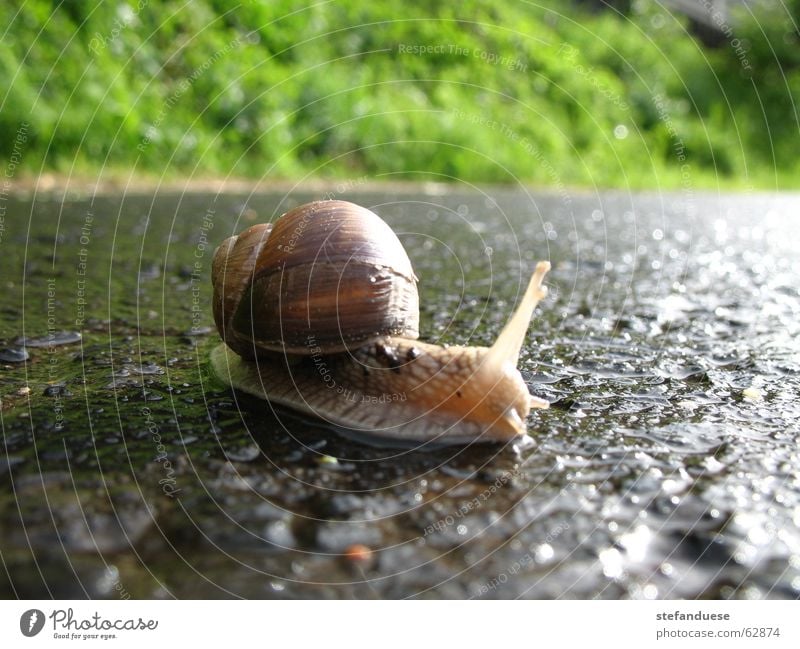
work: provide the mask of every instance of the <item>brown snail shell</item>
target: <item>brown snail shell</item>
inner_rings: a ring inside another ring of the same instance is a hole
[[[215,322],[224,340],[241,355],[251,358],[264,351],[278,351],[295,354],[310,354],[310,348],[321,347],[327,354],[353,349],[384,335],[418,338],[419,302],[415,276],[408,256],[398,238],[387,224],[370,210],[345,201],[319,201],[297,207],[284,214],[275,224],[256,225],[225,241],[216,251],[212,271]]]
[[[391,229],[370,210],[338,200],[302,205],[281,217],[273,226],[254,226],[220,244],[213,265],[214,317],[225,344],[212,351],[211,363],[216,375],[234,388],[328,421],[334,425],[394,440],[455,442],[516,440],[526,434],[525,420],[531,408],[547,408],[547,402],[532,396],[515,365],[534,309],[547,292],[541,282],[551,266],[539,261],[521,303],[492,347],[442,347],[417,341],[418,303],[415,277],[408,257]]]

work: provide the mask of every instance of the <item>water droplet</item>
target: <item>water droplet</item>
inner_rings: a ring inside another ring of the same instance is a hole
[[[543,563],[552,559],[554,555],[554,551],[551,545],[545,543],[537,547],[535,551],[535,558],[537,562]]]
[[[603,567],[603,574],[607,577],[612,579],[621,576],[623,572],[622,557],[621,553],[614,548],[608,548],[599,552],[599,558]]]

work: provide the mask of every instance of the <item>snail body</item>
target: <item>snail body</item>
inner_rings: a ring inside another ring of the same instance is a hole
[[[342,201],[323,201],[301,206],[285,214],[273,225],[255,226],[223,242],[216,251],[212,270],[215,322],[225,343],[211,353],[211,364],[217,376],[236,389],[324,420],[336,426],[395,440],[453,442],[514,440],[526,434],[525,420],[531,408],[547,408],[547,402],[531,396],[516,364],[535,305],[547,294],[542,282],[550,264],[539,262],[521,303],[492,347],[437,346],[417,340],[419,315],[416,277],[400,242],[388,226],[370,210]]]

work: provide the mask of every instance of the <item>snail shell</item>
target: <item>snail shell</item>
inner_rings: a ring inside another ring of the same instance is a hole
[[[371,211],[340,200],[306,204],[285,214],[273,225],[254,226],[222,243],[215,254],[213,273],[215,322],[225,343],[210,354],[214,372],[233,388],[325,420],[330,424],[393,440],[455,442],[515,440],[526,434],[525,420],[531,408],[547,408],[547,402],[532,396],[515,365],[534,309],[547,292],[541,283],[550,266],[539,261],[522,301],[492,347],[442,347],[418,341],[418,301],[415,276],[408,257],[391,229]]]
[[[223,242],[215,254],[212,270],[215,321],[224,340],[241,355],[249,358],[271,351],[309,355],[311,348],[321,347],[326,354],[357,348],[384,335],[418,338],[419,301],[415,275],[405,249],[390,227],[371,210],[343,201],[319,201],[300,206],[286,213],[274,224],[256,225]]]

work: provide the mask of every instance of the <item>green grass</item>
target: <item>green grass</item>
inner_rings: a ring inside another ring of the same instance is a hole
[[[235,8],[223,1],[98,3],[33,1],[4,3],[0,15],[0,150],[17,178],[42,173],[144,177],[217,176],[252,177],[267,180],[364,176],[377,180],[454,180],[489,183],[521,181],[538,185],[693,189],[708,188],[796,188],[799,184],[797,100],[800,96],[800,46],[786,9],[736,23],[736,31],[717,48],[706,48],[687,32],[687,23],[646,2],[625,17],[609,10],[592,14],[563,2],[480,2],[443,3],[387,1],[302,3],[281,1],[245,2]],[[800,1],[785,3],[796,18]]]

